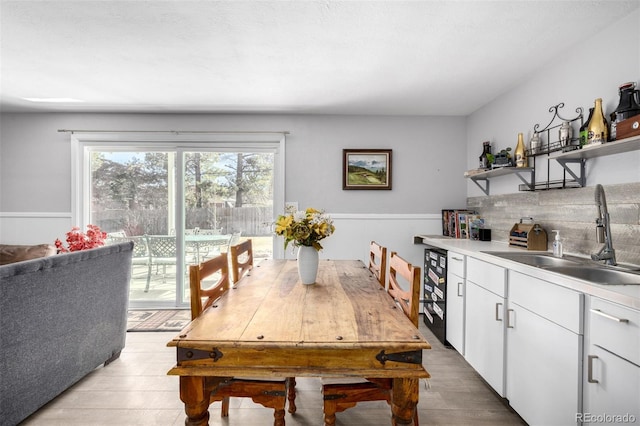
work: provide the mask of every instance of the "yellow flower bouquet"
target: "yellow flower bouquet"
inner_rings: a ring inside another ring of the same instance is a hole
[[[293,241],[294,246],[307,246],[312,247],[319,251],[322,247],[319,241],[331,235],[335,230],[331,217],[323,212],[312,208],[307,208],[306,211],[299,211],[279,216],[276,222],[275,233],[285,238],[284,248],[286,249],[289,243]]]

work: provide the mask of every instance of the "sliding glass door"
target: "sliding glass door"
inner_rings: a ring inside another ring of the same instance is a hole
[[[86,222],[97,225],[108,234],[108,242],[133,241],[135,246],[130,287],[130,307],[153,308],[189,306],[188,265],[198,263],[227,251],[231,245],[248,238],[252,239],[255,261],[274,257],[274,250],[272,226],[276,212],[274,208],[274,196],[283,185],[276,185],[279,150],[233,144],[221,146],[175,147],[116,144],[117,147],[87,144],[85,150],[87,184],[82,196]]]

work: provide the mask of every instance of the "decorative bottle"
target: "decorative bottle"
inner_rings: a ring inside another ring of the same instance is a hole
[[[538,132],[534,132],[534,133],[530,140],[530,147],[529,149],[530,155],[534,155],[540,153],[542,153],[543,149],[542,148],[542,144],[539,133]]]
[[[587,145],[588,141],[588,126],[590,121],[591,121],[593,114],[594,108],[592,107],[593,108],[589,108],[589,114],[587,119],[580,128],[579,130],[579,134],[580,144],[582,146]]]
[[[524,140],[523,133],[518,133],[518,141],[515,150],[514,154],[515,158],[515,163],[516,167],[520,168],[524,167],[528,167],[528,163],[525,150]]]
[[[479,158],[479,168],[482,169],[488,169],[490,168],[490,164],[489,157],[491,153],[491,148],[490,141],[486,141],[484,142],[483,143],[483,151]]]
[[[602,99],[598,97],[595,101],[594,111],[588,126],[588,130],[587,145],[593,145],[605,143],[608,141],[608,124],[604,116],[602,105]]]
[[[570,123],[567,121],[563,121],[563,122],[559,129],[559,140],[562,148],[569,146],[571,144],[571,140],[573,135],[573,130]]]

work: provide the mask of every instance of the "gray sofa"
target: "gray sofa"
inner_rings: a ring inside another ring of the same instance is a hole
[[[106,365],[118,357],[125,344],[130,274],[133,244],[129,242],[19,262],[0,266],[0,424],[14,426],[102,364]]]

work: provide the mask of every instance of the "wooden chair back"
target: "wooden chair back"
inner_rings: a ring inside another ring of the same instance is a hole
[[[231,263],[232,283],[234,285],[247,273],[253,268],[253,261],[252,240],[248,239],[240,243],[230,247]]]
[[[380,282],[381,286],[386,288],[386,280],[387,258],[387,248],[380,245],[374,241],[370,241],[369,264],[368,268]]]
[[[397,254],[397,252],[391,252],[389,266],[389,283],[388,292],[402,309],[407,316],[417,328],[419,325],[419,304],[421,273],[420,267],[413,266]],[[405,287],[402,286],[401,282],[405,282]]]
[[[199,316],[201,312],[210,306],[229,289],[229,277],[227,253],[221,253],[220,255],[196,265],[190,265],[189,269],[191,312],[192,320]],[[211,286],[203,289],[203,281],[207,278],[219,272],[220,276]]]

